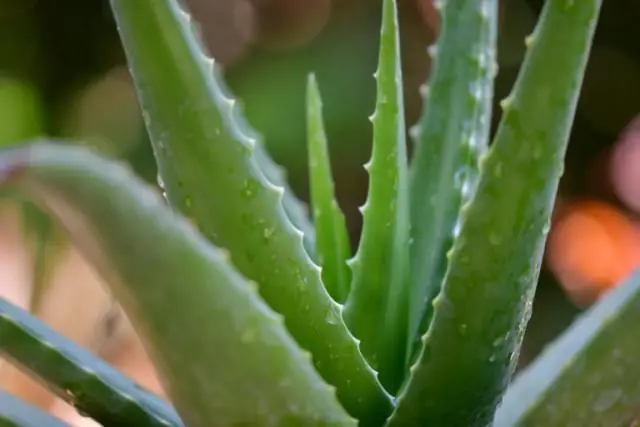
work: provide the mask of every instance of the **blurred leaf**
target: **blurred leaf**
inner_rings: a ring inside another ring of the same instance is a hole
[[[172,407],[153,394],[141,388],[127,377],[88,351],[74,343],[22,309],[0,298],[0,353],[45,382],[60,397],[72,405],[81,413],[87,414],[103,425],[126,425],[168,427],[179,427],[183,425]],[[50,426],[46,423],[39,423],[37,427]],[[2,399],[0,395],[0,410],[2,407]]]
[[[0,391],[0,425],[4,427],[70,427],[58,419],[42,411],[36,407],[26,403],[19,399],[1,390]]]
[[[326,384],[314,369],[308,354],[300,350],[285,328],[282,320],[259,297],[255,288],[234,269],[225,252],[215,249],[184,219],[178,216],[166,206],[158,195],[119,164],[102,159],[84,148],[46,143],[39,143],[0,154],[0,169],[5,186],[17,188],[32,197],[61,223],[72,241],[108,284],[141,338],[161,376],[171,399],[186,424],[192,427],[237,424],[293,426],[301,425],[346,426],[355,424],[336,400],[334,389]],[[0,340],[7,349],[19,344],[15,338]]]
[[[493,427],[529,426],[552,427],[591,426],[595,427],[626,426],[637,416],[640,402],[640,366],[637,362],[640,346],[636,329],[630,326],[640,324],[640,271],[598,302],[579,318],[529,366],[518,375],[505,396],[494,420]]]

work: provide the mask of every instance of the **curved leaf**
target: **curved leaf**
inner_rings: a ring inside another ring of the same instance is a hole
[[[321,280],[320,269],[309,257],[303,246],[302,233],[292,225],[283,208],[282,190],[267,179],[255,154],[256,144],[236,104],[217,74],[213,61],[205,56],[190,27],[190,17],[175,0],[110,0],[139,95],[169,203],[192,219],[203,235],[216,244],[228,250],[233,263],[243,275],[257,283],[262,297],[275,311],[283,315],[287,327],[300,346],[312,354],[315,367],[326,381],[337,388],[338,397],[349,412],[366,424],[379,425],[387,418],[393,408],[391,400],[360,353],[357,343],[341,319],[341,307],[328,294]]]
[[[595,427],[628,426],[637,418],[640,405],[640,366],[637,361],[640,350],[640,341],[634,325],[640,324],[640,272],[638,272],[583,314],[530,365],[518,375],[508,390],[494,420],[494,427],[528,426],[553,427],[568,427],[591,426]]]
[[[135,383],[91,353],[58,333],[22,309],[0,298],[0,354],[41,379],[61,398],[71,404],[81,413],[86,414],[103,425],[127,425],[163,427],[183,427],[182,423],[172,407],[153,394],[141,388]]]
[[[602,0],[584,0],[580,1],[548,0],[540,20],[529,42],[529,50],[512,95],[504,103],[504,114],[489,152],[481,161],[479,188],[470,203],[462,207],[461,231],[453,246],[442,291],[434,301],[434,318],[424,339],[425,344],[407,387],[399,399],[397,409],[390,422],[390,427],[411,425],[482,426],[488,425],[513,373],[524,331],[529,319],[552,209],[563,168],[567,144],[586,63]]]
[[[58,419],[42,411],[34,406],[30,405],[11,395],[1,390],[0,391],[0,426],[7,427],[70,427]]]
[[[313,204],[313,211],[317,236],[317,251],[319,255],[319,263],[322,268],[322,276],[323,282],[329,293],[335,300],[342,303],[346,300],[351,283],[351,273],[347,261],[351,255],[350,242],[344,216],[335,198],[333,181],[325,131],[322,114],[322,103],[315,75],[309,75],[307,89],[307,118],[308,148],[311,196]]]
[[[166,390],[186,425],[195,427],[215,425],[346,426],[355,424],[336,400],[334,391],[315,371],[308,355],[300,349],[285,329],[282,320],[259,297],[255,288],[232,267],[225,252],[215,249],[184,219],[176,215],[144,183],[118,164],[101,158],[83,148],[42,143],[0,153],[0,169],[2,182],[28,194],[57,219],[88,260],[105,279],[144,343],[162,378]]]

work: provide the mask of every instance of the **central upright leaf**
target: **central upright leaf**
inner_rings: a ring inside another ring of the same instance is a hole
[[[352,289],[345,307],[345,320],[356,336],[361,340],[363,353],[379,372],[382,383],[392,393],[396,392],[403,379],[407,362],[406,357],[408,288],[407,284],[409,269],[409,235],[408,168],[406,151],[403,90],[396,4],[395,0],[385,0],[384,4],[379,63],[376,74],[378,94],[375,112],[371,118],[374,136],[372,158],[366,166],[370,176],[368,197],[363,209],[363,231],[357,254],[350,263],[353,271]]]

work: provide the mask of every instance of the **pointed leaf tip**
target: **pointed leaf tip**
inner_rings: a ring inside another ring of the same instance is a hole
[[[319,257],[319,263],[322,268],[322,276],[323,282],[329,293],[335,300],[341,303],[346,300],[349,290],[351,278],[351,271],[345,262],[351,257],[351,250],[348,232],[344,216],[335,198],[334,187],[327,141],[322,114],[322,102],[315,74],[311,73],[308,78],[307,87],[307,132],[311,195],[316,231],[317,252]]]
[[[389,392],[395,393],[406,375],[407,363],[406,355],[409,257],[409,236],[408,165],[405,136],[404,107],[397,9],[395,0],[384,0],[378,68],[376,72],[377,86],[376,109],[372,116],[374,138],[371,158],[366,167],[370,177],[368,195],[363,210],[363,230],[357,254],[350,264],[353,272],[352,290],[344,310],[345,320],[361,343],[362,352],[378,372],[381,380]]]

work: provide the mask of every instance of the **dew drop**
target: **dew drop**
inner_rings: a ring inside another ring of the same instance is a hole
[[[458,330],[459,334],[463,336],[466,335],[468,327],[466,326],[468,325],[463,323],[458,326]]]
[[[242,194],[245,198],[250,199],[251,199],[256,196],[255,195],[257,190],[257,184],[255,180],[251,179],[247,179],[246,181],[245,179],[244,185],[242,190]]]
[[[275,229],[272,227],[268,227],[264,229],[263,234],[265,240],[268,240],[273,236],[274,232]]]
[[[494,232],[490,232],[488,239],[490,244],[494,246],[500,245],[502,243],[502,239],[498,234]]]
[[[494,168],[494,175],[496,178],[500,178],[502,175],[502,170],[503,166],[501,162],[497,162]]]
[[[596,400],[593,405],[592,409],[596,412],[603,412],[609,409],[622,397],[623,393],[621,389],[613,389],[609,390],[605,390],[601,392]]]
[[[462,228],[462,222],[459,217],[454,224],[453,233],[454,238],[456,238],[461,234]]]
[[[244,343],[250,343],[254,341],[256,335],[254,330],[252,329],[245,329],[241,335],[241,341]]]
[[[334,325],[339,323],[339,315],[336,311],[335,308],[331,307],[327,312],[325,319],[326,323],[329,324]]]
[[[474,100],[478,102],[482,99],[483,93],[483,89],[482,85],[478,82],[471,82],[469,86],[469,91]]]

